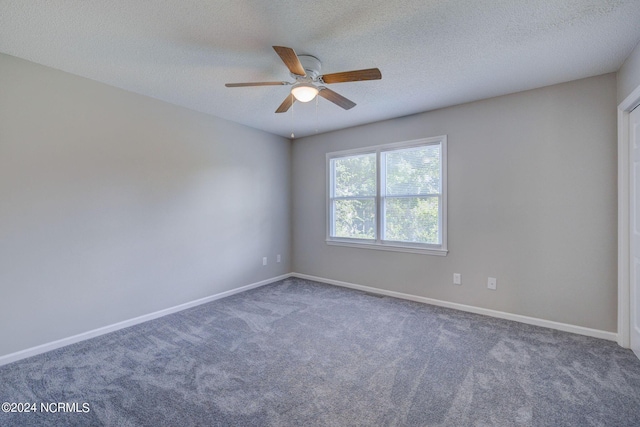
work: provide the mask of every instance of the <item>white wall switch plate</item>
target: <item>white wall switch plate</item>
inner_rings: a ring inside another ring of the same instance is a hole
[[[454,273],[453,276],[453,283],[457,285],[460,285],[461,283],[461,274],[457,273]]]
[[[267,264],[267,257],[263,257],[262,262],[263,262],[263,266],[266,266]]]
[[[488,280],[487,288],[492,290],[496,290],[497,288],[497,279],[495,278],[489,277]]]
[[[281,261],[281,256],[279,253],[276,258],[277,263],[280,263]]]

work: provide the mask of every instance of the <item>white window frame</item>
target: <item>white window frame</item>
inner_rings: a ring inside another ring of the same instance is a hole
[[[391,251],[415,253],[440,256],[446,256],[448,252],[447,245],[447,135],[439,136],[362,148],[326,153],[326,244],[331,245]],[[441,159],[440,168],[441,190],[439,197],[439,229],[441,241],[440,245],[406,242],[381,240],[385,218],[383,210],[384,206],[384,166],[381,161],[383,152],[418,147],[427,145],[439,145]],[[376,228],[375,239],[363,239],[338,237],[332,236],[332,228],[334,224],[332,212],[333,186],[331,164],[332,159],[376,153]]]

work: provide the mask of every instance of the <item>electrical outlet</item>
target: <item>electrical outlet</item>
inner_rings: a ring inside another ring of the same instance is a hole
[[[267,257],[263,257],[262,262],[264,267],[265,266],[267,265]]]
[[[497,279],[492,277],[489,277],[488,279],[487,288],[491,290],[496,290],[497,288]]]
[[[276,261],[278,263],[282,262],[281,261],[281,255],[279,254],[277,254]]]
[[[461,285],[461,274],[457,273],[454,273],[453,276],[453,283],[457,285]]]

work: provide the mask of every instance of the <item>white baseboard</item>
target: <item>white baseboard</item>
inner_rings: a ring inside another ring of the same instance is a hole
[[[518,322],[578,334],[613,341],[617,341],[617,333],[588,328],[569,324],[515,314],[483,308],[445,301],[403,293],[370,287],[346,282],[297,273],[291,273],[290,276],[329,284],[398,298],[474,313]]]
[[[216,294],[172,307],[106,326],[85,332],[69,337],[40,345],[13,353],[8,354],[0,357],[0,366],[56,349],[128,327],[164,316],[239,293],[275,282],[290,277],[291,273],[283,275],[257,282],[238,288]]]

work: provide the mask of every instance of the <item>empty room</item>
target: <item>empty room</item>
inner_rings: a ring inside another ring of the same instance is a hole
[[[640,60],[640,4],[637,0],[321,1],[42,1],[0,0],[0,426],[640,426],[640,208]]]

